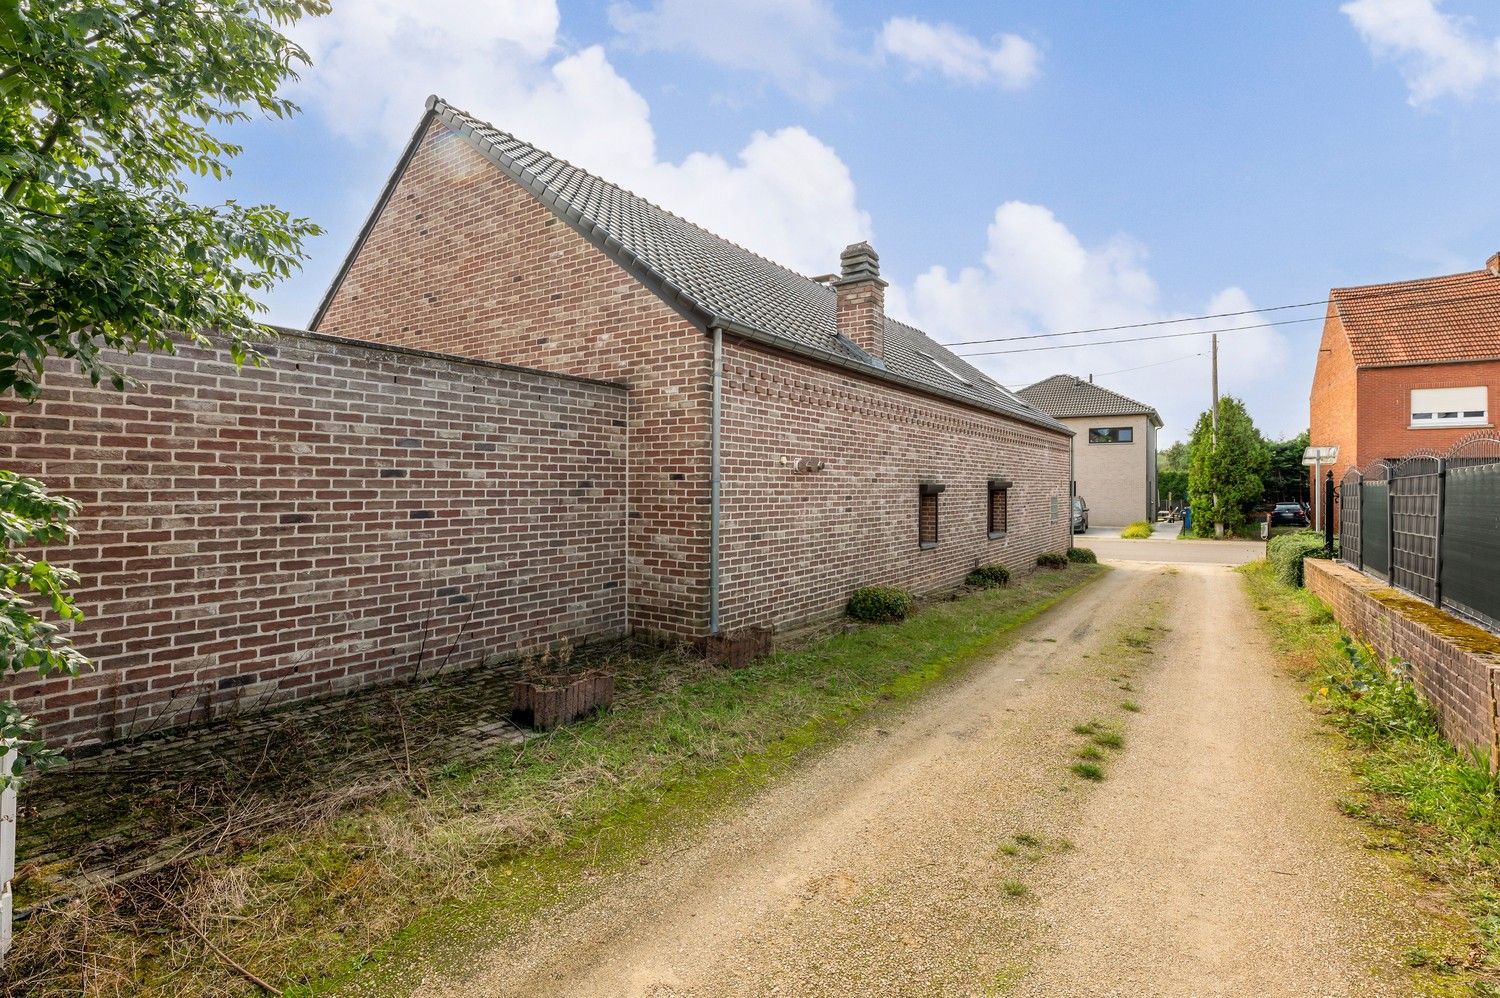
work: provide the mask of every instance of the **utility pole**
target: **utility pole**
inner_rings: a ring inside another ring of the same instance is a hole
[[[1212,443],[1215,450],[1217,446],[1217,434],[1219,418],[1218,360],[1218,350],[1217,333],[1211,336],[1212,402],[1211,418],[1212,426]]]
[[[1217,447],[1217,435],[1219,420],[1218,357],[1218,349],[1217,334],[1213,333],[1211,339],[1211,370],[1212,392],[1211,425],[1211,453],[1216,455]],[[1223,523],[1216,521],[1215,530],[1217,536],[1223,537]],[[1217,495],[1215,492],[1213,498],[1214,508],[1218,510]]]

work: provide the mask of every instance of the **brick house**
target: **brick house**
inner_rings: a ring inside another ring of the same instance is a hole
[[[1067,548],[1070,432],[915,329],[886,316],[878,255],[865,243],[845,250],[839,274],[815,280],[792,272],[432,97],[415,133],[310,326],[321,332],[624,384],[628,389],[628,616],[630,628],[690,637],[748,626],[777,626],[836,612],[860,584],[897,583],[921,592],[952,583],[982,562],[1029,568],[1039,552]]]
[[[1417,451],[1443,451],[1474,430],[1493,426],[1500,379],[1500,253],[1496,253],[1481,270],[1402,282],[1332,289],[1310,396],[1310,443],[1340,447],[1334,474],[1337,482],[1349,467],[1362,467],[1374,460],[1399,458]]]
[[[1142,519],[1154,522],[1157,498],[1157,430],[1164,424],[1155,408],[1070,374],[1057,374],[1018,391],[1019,397],[1074,430],[1074,478],[1077,494],[1088,504],[1090,525],[1120,527]]]

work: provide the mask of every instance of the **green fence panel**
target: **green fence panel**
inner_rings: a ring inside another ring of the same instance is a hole
[[[1361,538],[1360,543],[1361,554],[1364,570],[1388,582],[1390,566],[1390,527],[1388,497],[1389,483],[1384,481],[1373,482],[1367,481],[1361,484],[1360,519]]]
[[[1477,467],[1450,468],[1447,474],[1443,521],[1441,579],[1443,604],[1471,617],[1492,628],[1500,627],[1500,465],[1490,464]]]

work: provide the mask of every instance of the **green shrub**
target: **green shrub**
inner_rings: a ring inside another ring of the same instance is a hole
[[[1045,552],[1037,556],[1037,566],[1041,567],[1058,569],[1067,567],[1069,563],[1067,556],[1058,552]]]
[[[1268,557],[1277,579],[1288,586],[1301,586],[1303,582],[1303,560],[1308,557],[1322,556],[1324,549],[1324,537],[1320,534],[1309,530],[1275,536],[1269,540]]]
[[[968,574],[965,580],[967,585],[978,588],[989,588],[1003,586],[1009,582],[1010,576],[1009,570],[1005,566],[998,564],[989,564],[977,568]]]
[[[1130,523],[1121,533],[1121,537],[1127,539],[1142,539],[1149,538],[1154,532],[1154,526],[1145,520]]]
[[[1070,547],[1066,553],[1066,557],[1070,562],[1092,564],[1097,562],[1097,557],[1095,553],[1092,549],[1080,547]]]
[[[854,619],[867,622],[894,622],[905,618],[911,609],[913,602],[911,595],[901,587],[876,585],[859,588],[851,595],[847,607],[847,614]]]

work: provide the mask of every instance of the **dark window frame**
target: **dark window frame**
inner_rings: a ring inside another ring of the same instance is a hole
[[[987,486],[987,535],[989,539],[1000,539],[1008,533],[1008,493],[1013,484],[1008,480],[999,478],[989,479]],[[999,527],[996,523],[996,506],[997,496],[999,497],[1000,508]]]
[[[1133,444],[1133,426],[1115,426],[1113,427],[1090,427],[1088,431],[1088,444]],[[1099,436],[1103,434],[1113,434],[1113,439]]]
[[[924,481],[919,484],[919,497],[917,514],[918,549],[927,550],[938,547],[940,535],[940,508],[939,497],[945,489],[945,485],[936,482]],[[932,532],[929,540],[924,533],[926,519],[925,510],[930,501],[932,511],[931,518]]]

